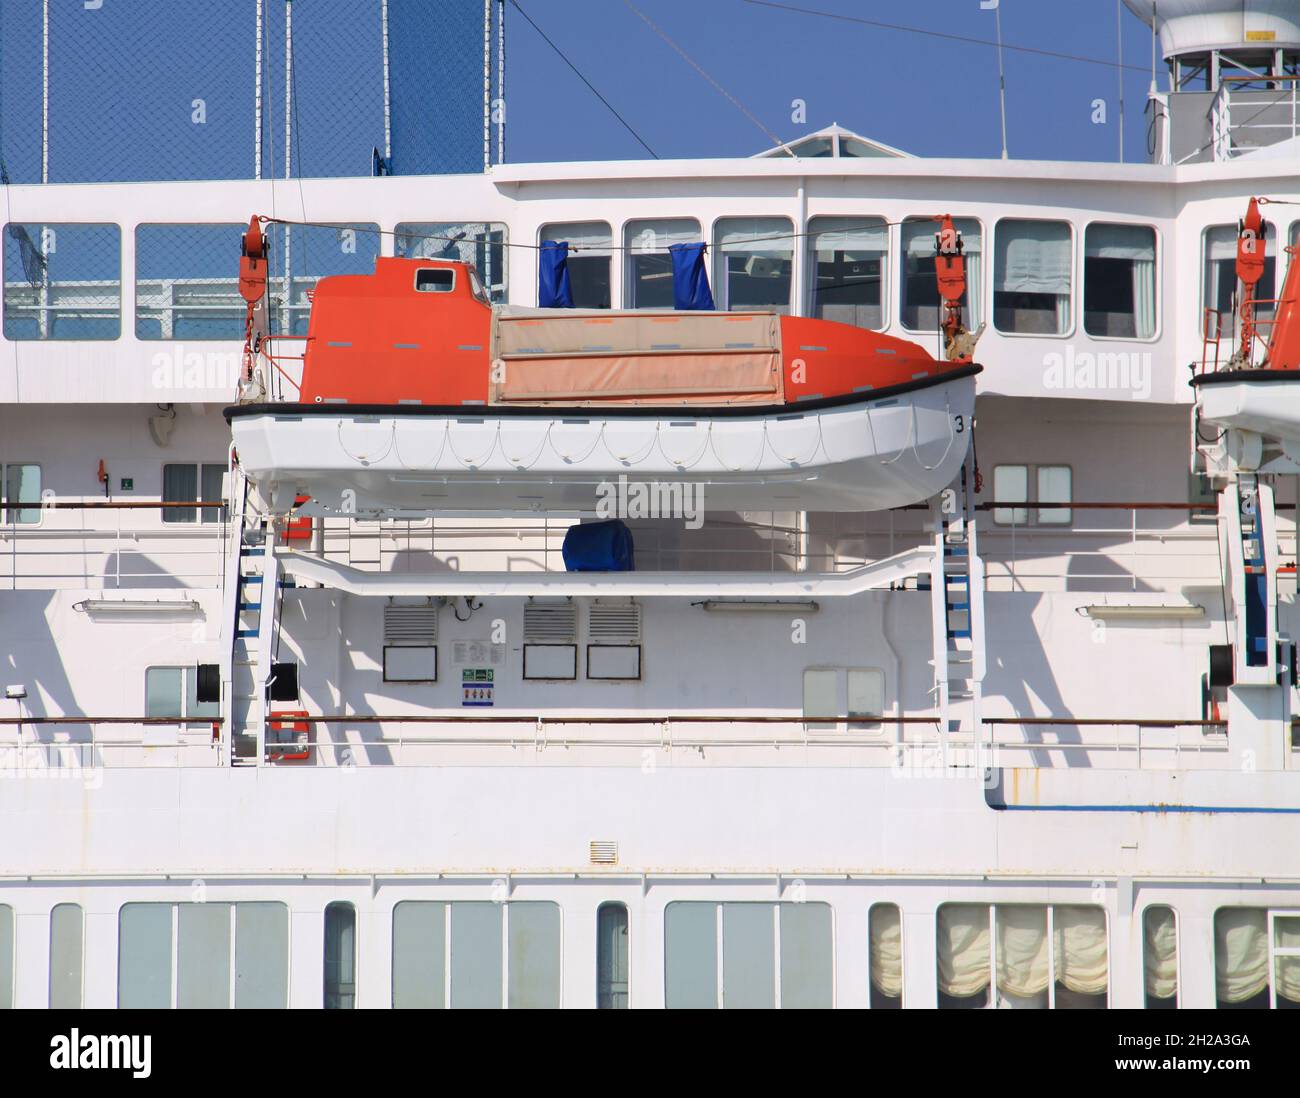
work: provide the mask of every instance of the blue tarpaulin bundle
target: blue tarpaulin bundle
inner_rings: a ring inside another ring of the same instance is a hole
[[[568,530],[563,541],[562,554],[566,570],[572,572],[634,571],[634,550],[631,532],[622,520],[612,520],[575,525]]]
[[[568,242],[542,241],[540,252],[539,277],[539,306],[545,308],[574,308],[570,278],[567,266]]]
[[[702,243],[682,243],[669,246],[672,267],[674,310],[712,311],[716,308],[709,285],[705,260],[706,245]]]

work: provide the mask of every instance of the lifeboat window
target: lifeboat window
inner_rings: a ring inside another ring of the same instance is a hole
[[[151,224],[138,226],[135,235],[136,257],[135,266],[136,338],[143,340],[185,339],[190,340],[243,339],[247,312],[239,291],[237,270],[230,259],[246,224]]]
[[[4,520],[7,524],[38,524],[42,513],[39,505],[42,498],[41,483],[41,468],[38,464],[7,463],[0,465],[0,486],[3,490]],[[18,507],[13,505],[37,502],[37,507]]]
[[[1065,905],[993,905],[956,903],[941,905],[937,914],[938,1005],[942,1008],[980,1008],[990,1005],[990,993],[997,1007],[1052,1009],[1104,1009],[1108,1004],[1109,968],[1106,915],[1101,907]]]
[[[673,282],[669,249],[672,245],[697,242],[702,239],[700,225],[696,219],[633,220],[627,223],[624,230],[625,279],[624,300],[626,308],[635,309],[657,308],[673,309]]]
[[[814,317],[851,324],[863,328],[878,330],[884,327],[884,292],[888,243],[886,222],[878,218],[817,217],[810,220],[808,228],[808,265],[810,285],[811,312]]]
[[[582,222],[578,223],[552,223],[542,226],[538,242],[548,240],[568,243],[570,247],[567,262],[574,307],[581,309],[607,309],[611,307],[612,263],[612,231],[608,222]]]
[[[627,1009],[629,1005],[629,923],[627,906],[621,903],[610,902],[601,904],[597,911],[597,1009]]]
[[[172,504],[221,503],[224,499],[225,464],[209,463],[171,463],[163,465],[163,502]],[[162,509],[162,522],[167,523],[217,523],[225,520],[226,508],[214,506],[173,506]]]
[[[9,340],[116,340],[120,334],[121,294],[121,234],[117,225],[73,223],[10,223],[5,226],[3,253],[3,335]]]
[[[1262,908],[1228,907],[1215,912],[1216,1004],[1218,1008],[1251,1008],[1300,1009],[1300,911],[1277,912]]]
[[[1203,245],[1203,309],[1221,314],[1224,333],[1234,330],[1234,301],[1240,301],[1236,267],[1239,233],[1236,225],[1219,225],[1206,228]],[[1260,302],[1254,311],[1260,320],[1269,320],[1275,315],[1276,276],[1277,233],[1273,222],[1265,222],[1265,271],[1255,289],[1255,298]]]
[[[50,918],[49,1006],[53,1009],[78,1009],[82,1008],[83,976],[83,911],[79,904],[65,903],[52,907]]]
[[[1144,1004],[1146,1009],[1171,1009],[1178,1007],[1178,979],[1177,924],[1173,908],[1161,905],[1154,905],[1146,909],[1143,919],[1144,937]]]
[[[395,255],[405,258],[458,261],[471,265],[484,286],[490,302],[505,302],[507,284],[506,225],[502,223],[468,222],[444,223],[398,223],[395,230]]]
[[[784,315],[791,311],[792,298],[793,226],[789,219],[778,217],[754,217],[750,218],[722,218],[715,223],[714,296],[719,308],[726,310],[771,309]]]
[[[996,229],[994,275],[994,326],[1003,333],[1049,335],[1065,334],[1071,326],[1072,231],[1068,222],[1006,219],[999,222]]]
[[[455,271],[449,268],[421,268],[416,271],[415,282],[415,288],[416,292],[433,293],[448,293],[453,290],[455,281]]]
[[[901,319],[905,328],[914,331],[938,331],[940,301],[935,268],[936,242],[936,224],[931,217],[908,218],[902,225]],[[962,318],[964,326],[974,331],[983,320],[981,297],[983,258],[981,223],[971,218],[956,217],[953,225],[961,237],[966,264],[967,290],[962,299]]]
[[[1093,224],[1086,229],[1085,244],[1083,307],[1085,332],[1089,335],[1103,337],[1149,339],[1156,334],[1156,237],[1154,229],[1146,226]]]
[[[896,904],[880,903],[872,906],[869,913],[869,953],[870,1007],[874,1009],[898,1009],[902,1007],[903,966],[900,910]]]

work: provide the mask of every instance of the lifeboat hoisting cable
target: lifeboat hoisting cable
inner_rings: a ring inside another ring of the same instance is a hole
[[[244,345],[240,381],[240,389],[245,391],[254,386],[254,368],[263,333],[257,317],[258,308],[264,301],[267,285],[267,244],[257,215],[250,218],[248,229],[241,239],[241,251],[239,289],[247,307]]]
[[[942,327],[945,357],[949,362],[962,363],[973,361],[974,348],[983,332],[983,325],[974,333],[967,331],[962,320],[962,301],[967,289],[964,254],[964,241],[960,232],[956,229],[951,214],[934,217],[941,229],[935,234],[936,248],[935,260],[937,285],[943,308]]]

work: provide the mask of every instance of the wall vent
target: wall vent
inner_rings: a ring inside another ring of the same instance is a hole
[[[437,644],[438,607],[431,602],[418,604],[388,604],[384,606],[383,618],[384,646],[420,646]]]
[[[524,644],[571,645],[577,643],[577,608],[571,601],[560,602],[529,602],[524,609]]]
[[[633,645],[641,643],[641,606],[633,602],[611,602],[597,601],[589,604],[587,618],[587,638],[589,644],[616,645]]]
[[[618,863],[618,843],[613,841],[590,841],[589,850],[590,863],[596,865],[613,865]]]

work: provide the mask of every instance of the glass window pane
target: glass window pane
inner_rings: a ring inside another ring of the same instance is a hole
[[[604,903],[597,911],[597,1009],[627,1009],[629,1004],[629,934],[628,913],[625,905],[617,903]]]
[[[1236,225],[1222,225],[1206,228],[1203,245],[1203,307],[1221,313],[1224,333],[1234,330],[1233,300],[1239,289],[1236,268],[1239,234]],[[1265,265],[1264,272],[1255,290],[1255,296],[1263,302],[1255,309],[1257,317],[1267,320],[1274,315],[1275,309],[1271,299],[1276,298],[1276,228],[1271,222],[1265,222]]]
[[[781,969],[780,1004],[783,1009],[828,1009],[832,1007],[834,982],[831,909],[827,903],[781,903],[780,908],[780,961]]]
[[[377,224],[360,222],[336,225],[269,225],[267,231],[270,260],[268,268],[268,294],[271,307],[269,320],[273,334],[306,335],[310,311],[309,293],[323,276],[342,274],[372,274],[379,254],[380,236]]]
[[[218,717],[220,713],[220,702],[208,702],[200,703],[197,699],[197,680],[198,674],[196,666],[189,666],[183,669],[185,693],[185,702],[184,711],[187,718],[200,719],[209,719]]]
[[[702,239],[698,220],[684,219],[630,220],[624,230],[626,266],[624,295],[627,308],[673,308],[673,285],[670,255],[668,250],[671,245],[697,242]]]
[[[184,502],[191,503],[198,499],[198,467],[193,464],[165,464],[163,470],[163,501],[178,503]],[[164,523],[192,523],[196,521],[196,509],[191,507],[185,508],[162,508],[162,518]]]
[[[118,1006],[124,1008],[166,1009],[171,1007],[172,973],[172,904],[133,903],[122,906],[119,919]]]
[[[355,1005],[356,955],[356,913],[352,904],[344,902],[333,902],[326,907],[324,915],[324,1009],[353,1009]]]
[[[506,227],[504,223],[462,222],[445,223],[435,222],[407,222],[396,225],[395,253],[399,256],[415,258],[433,258],[458,261],[473,265],[494,303],[506,301],[507,288],[506,249]]]
[[[1216,1005],[1221,1009],[1228,1008],[1262,1009],[1269,1006],[1269,952],[1266,909],[1238,907],[1218,909],[1215,916]]]
[[[725,310],[772,309],[783,314],[789,314],[792,304],[793,225],[788,219],[777,217],[722,218],[715,224],[714,257],[714,296],[719,308]]]
[[[838,698],[838,672],[833,669],[808,669],[804,671],[803,688],[804,720],[836,720],[840,714]]]
[[[768,1009],[776,1007],[774,905],[746,903],[724,903],[723,911],[723,1008]]]
[[[136,230],[135,290],[136,298],[136,334],[138,339],[243,340],[247,307],[239,292],[237,262],[246,225],[228,224],[165,224],[139,225]],[[238,358],[233,357],[229,377],[221,381],[233,391],[237,380]]]
[[[939,226],[932,218],[910,218],[901,225],[902,256],[901,289],[901,318],[905,327],[914,331],[938,331],[940,315],[940,300],[936,276],[936,236]],[[954,218],[954,227],[961,236],[966,270],[967,290],[962,299],[962,322],[967,329],[974,331],[982,320],[981,292],[982,282],[982,234],[979,222],[971,218]]]
[[[847,674],[848,696],[848,717],[878,717],[883,714],[884,704],[884,673],[877,669],[850,669]]]
[[[552,902],[517,902],[508,904],[508,1006],[513,1009],[558,1009],[560,1005],[560,984],[561,930],[559,906]]]
[[[179,720],[182,716],[181,702],[183,669],[175,667],[155,667],[146,669],[146,717],[175,718]]]
[[[1044,503],[1068,503],[1072,501],[1072,469],[1068,466],[1038,466],[1037,471],[1037,501],[1040,505]],[[1069,525],[1072,521],[1072,509],[1068,507],[1047,507],[1039,506],[1037,510],[1037,523],[1044,525]]]
[[[994,467],[993,487],[995,502],[1016,503],[1028,500],[1028,467],[1021,465],[1003,465]],[[994,522],[998,524],[1011,525],[1025,525],[1028,521],[1028,509],[1020,507],[996,507],[993,512]]]
[[[1156,238],[1154,229],[1144,226],[1093,224],[1088,227],[1085,236],[1084,303],[1084,326],[1087,333],[1093,336],[1148,339],[1154,336],[1156,328]]]
[[[901,918],[899,907],[892,904],[874,904],[869,913],[869,948],[870,1006],[874,1009],[896,1009],[902,1006],[902,963]]]
[[[810,220],[808,227],[809,272],[812,316],[876,330],[884,327],[884,291],[888,242],[886,223],[880,218],[817,217]]]
[[[966,1009],[984,1007],[988,1001],[991,965],[990,942],[990,907],[980,904],[945,904],[939,908],[937,919],[937,966],[939,1007]]]
[[[997,1005],[1001,1007],[1045,1009],[1048,1005],[1049,959],[1049,944],[1047,934],[1047,907],[1034,905],[1006,905],[995,908],[997,958]]]
[[[1276,916],[1274,920],[1275,983],[1277,1006],[1281,1008],[1300,1008],[1300,916]]]
[[[41,478],[41,467],[35,464],[12,463],[4,466],[4,498],[6,503],[37,503],[36,507],[6,507],[5,522],[32,524],[40,522]]]
[[[1072,260],[1071,228],[1067,222],[1005,219],[997,224],[994,272],[994,325],[1001,332],[1029,334],[1064,334],[1070,327]]]
[[[177,1006],[183,1009],[224,1009],[230,1006],[231,905],[220,903],[178,903]]]
[[[446,1007],[446,929],[447,905],[443,903],[403,901],[395,905],[393,913],[392,1004],[394,1008],[440,1009]]]
[[[611,307],[611,252],[612,236],[610,226],[605,222],[584,222],[580,223],[555,223],[544,225],[539,233],[539,241],[567,242],[571,245],[567,260],[574,306],[581,309],[607,309]]]
[[[1176,919],[1173,910],[1166,906],[1151,906],[1144,912],[1144,979],[1145,1005],[1146,1009],[1173,1008],[1177,1007],[1178,980]]]
[[[204,502],[218,502],[224,499],[223,491],[226,468],[224,464],[202,464],[201,469],[201,479],[200,490],[197,500]],[[206,523],[217,523],[225,520],[227,515],[227,507],[201,509],[200,521]]]
[[[289,943],[287,905],[277,902],[243,902],[235,904],[235,1007],[254,1009],[286,1009],[288,1004]]]
[[[52,909],[50,919],[49,1007],[57,1009],[62,1008],[80,1009],[82,1005],[83,975],[83,912],[78,904],[59,904]]]
[[[11,223],[5,226],[3,260],[4,300],[4,337],[13,340],[112,340],[120,335],[121,278],[120,231],[116,225],[60,223]]]
[[[718,1005],[717,982],[717,905],[713,903],[675,902],[668,905],[665,911],[665,1003],[668,1008],[715,1009]]]
[[[456,1008],[481,1008],[500,1009],[502,1004],[502,905],[490,902],[459,902],[452,905],[451,986],[451,1007]]]
[[[1104,911],[1098,907],[1075,905],[1059,905],[1052,908],[1054,947],[1054,1004],[1057,1009],[1104,1009],[1108,1004],[1109,970],[1107,925]]]
[[[12,908],[6,905],[0,905],[0,1009],[12,1009],[14,1000],[14,920]]]

